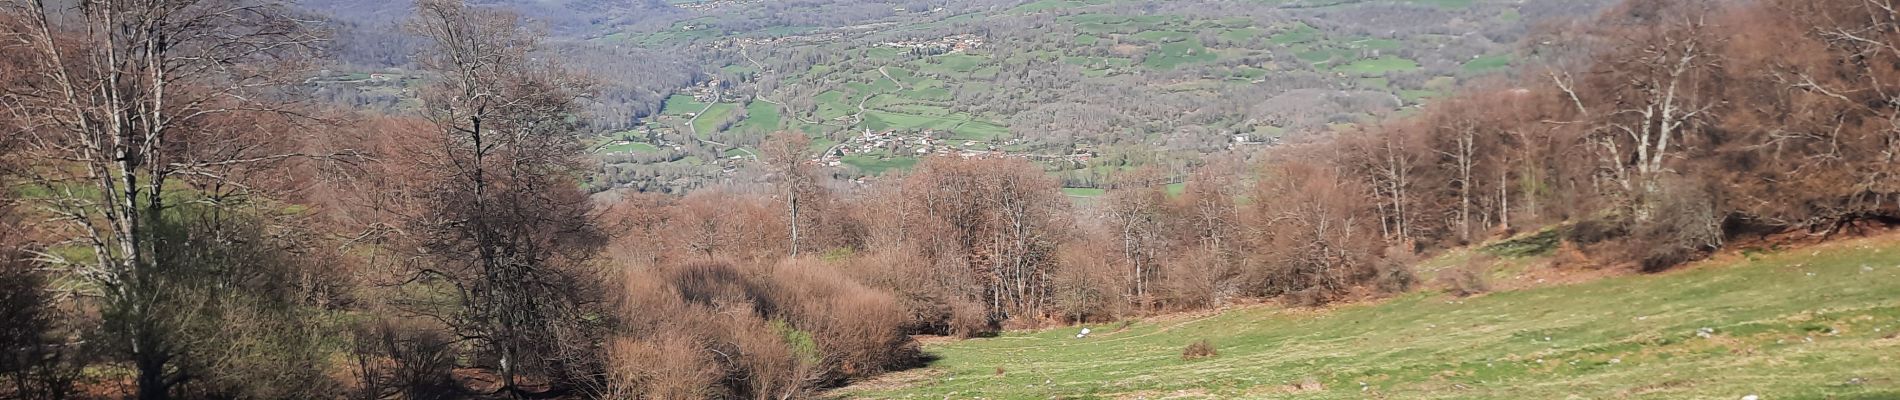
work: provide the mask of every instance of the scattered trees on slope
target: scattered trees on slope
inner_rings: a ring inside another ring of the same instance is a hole
[[[1627,261],[1651,269],[1665,268],[1707,253],[1734,235],[1800,229],[1826,234],[1868,219],[1891,221],[1900,213],[1892,180],[1893,106],[1877,83],[1888,71],[1866,55],[1886,55],[1896,37],[1847,32],[1879,32],[1893,14],[1875,4],[1856,1],[1774,2],[1743,6],[1696,2],[1631,1],[1607,12],[1590,28],[1566,33],[1565,41],[1587,44],[1588,59],[1553,58],[1512,81],[1491,83],[1427,107],[1419,116],[1347,137],[1335,143],[1345,149],[1335,162],[1371,187],[1388,236],[1430,247],[1446,244],[1441,241],[1566,221],[1585,222],[1630,236]]]

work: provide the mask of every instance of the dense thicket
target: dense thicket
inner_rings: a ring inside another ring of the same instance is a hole
[[[1765,2],[1744,6],[1702,2],[1631,1],[1600,17],[1591,28],[1561,32],[1564,41],[1592,44],[1585,59],[1550,57],[1547,64],[1525,69],[1516,80],[1500,82],[1427,107],[1421,115],[1316,146],[1337,153],[1335,165],[1369,185],[1388,240],[1439,246],[1566,221],[1588,223],[1590,230],[1630,235],[1629,245],[1604,250],[1625,250],[1628,260],[1649,269],[1665,268],[1713,250],[1737,235],[1800,229],[1823,236],[1868,220],[1890,221],[1899,214],[1893,182],[1895,130],[1887,123],[1896,106],[1885,97],[1892,54],[1880,47],[1899,38],[1887,36],[1895,15],[1874,4],[1853,1]],[[1591,245],[1597,233],[1575,239]]]

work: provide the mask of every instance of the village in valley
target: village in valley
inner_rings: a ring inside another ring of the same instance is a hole
[[[920,54],[930,55],[962,53],[971,50],[980,48],[984,46],[985,40],[980,36],[973,34],[959,34],[933,39],[915,39],[883,42],[878,46],[896,48],[911,49]]]

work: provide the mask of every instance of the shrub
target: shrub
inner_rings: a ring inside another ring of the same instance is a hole
[[[1126,303],[1120,295],[1127,292],[1125,272],[1120,271],[1109,256],[1117,253],[1109,250],[1096,241],[1084,241],[1062,249],[1058,254],[1059,266],[1053,273],[1052,312],[1066,323],[1083,323],[1111,318],[1119,313],[1119,308]]]
[[[1724,234],[1722,229],[1723,219],[1717,212],[1712,201],[1706,191],[1693,184],[1670,184],[1655,205],[1652,219],[1636,225],[1628,244],[1631,250],[1627,253],[1636,258],[1644,272],[1655,272],[1698,259],[1722,245]]]
[[[597,394],[599,398],[628,398],[683,399],[712,397],[712,390],[718,387],[723,372],[711,352],[703,348],[690,337],[678,336],[666,336],[645,340],[618,338],[607,345],[609,365],[605,392]]]
[[[1565,239],[1571,242],[1582,245],[1588,245],[1601,243],[1626,236],[1628,232],[1628,222],[1618,219],[1589,219],[1577,223],[1565,232]]]
[[[862,285],[827,266],[812,261],[800,260],[779,264],[766,278],[768,295],[783,308],[777,317],[789,322],[787,329],[800,330],[824,357],[836,362],[837,372],[846,377],[859,377],[882,372],[892,367],[912,364],[917,356],[911,339],[903,333],[901,328],[906,322],[905,313],[893,295]]]
[[[1346,297],[1356,285],[1367,283],[1378,275],[1376,265],[1382,257],[1380,245],[1371,239],[1379,234],[1363,213],[1372,207],[1361,194],[1371,190],[1353,180],[1339,176],[1335,170],[1313,163],[1290,161],[1271,166],[1254,190],[1256,198],[1278,200],[1255,202],[1252,218],[1246,222],[1262,233],[1253,245],[1264,252],[1260,256],[1264,268],[1249,269],[1248,283],[1263,285],[1254,291],[1266,295],[1286,295],[1293,304],[1318,305]]]
[[[1404,246],[1392,246],[1385,249],[1384,257],[1374,262],[1374,274],[1373,283],[1382,293],[1391,294],[1403,293],[1410,290],[1418,278],[1411,267],[1418,262],[1416,255]]]
[[[0,357],[0,398],[43,399],[62,399],[71,395],[80,371],[72,362],[70,351],[62,345],[54,313],[43,276],[34,270],[35,266],[28,262],[25,254],[11,249],[0,249],[0,349],[7,349]],[[0,232],[0,239],[5,239],[6,232]]]
[[[1485,246],[1481,250],[1486,253],[1500,257],[1515,258],[1538,256],[1548,254],[1557,248],[1564,235],[1561,231],[1554,229],[1549,229],[1524,237],[1507,240]]]
[[[1193,360],[1217,356],[1218,352],[1208,340],[1204,339],[1200,339],[1192,343],[1185,348],[1182,356],[1184,360]]]
[[[808,397],[821,387],[915,363],[920,354],[914,342],[901,331],[907,315],[891,294],[866,287],[815,261],[794,260],[771,266],[749,268],[706,262],[629,272],[619,306],[624,334],[609,341],[603,398],[795,398]]]
[[[391,319],[360,324],[353,328],[351,355],[358,384],[352,399],[378,399],[394,397],[423,400],[456,398],[462,394],[451,379],[451,372],[455,365],[452,349],[454,343],[444,335],[442,329]]]
[[[1458,297],[1466,297],[1484,293],[1490,291],[1490,287],[1486,278],[1486,272],[1492,263],[1488,257],[1473,256],[1465,265],[1451,268],[1441,271],[1437,278],[1439,284],[1445,287],[1448,293]]]
[[[961,300],[967,296],[955,288],[979,285],[967,274],[959,273],[958,267],[947,263],[935,264],[913,251],[902,249],[882,249],[864,252],[843,265],[842,269],[856,281],[891,295],[904,318],[901,328],[902,332],[912,334],[975,336],[991,332],[986,309],[974,300]]]
[[[984,306],[973,301],[961,300],[953,301],[950,308],[949,333],[956,336],[965,338],[982,336],[994,333],[998,328],[987,315],[987,310]]]
[[[1568,240],[1564,240],[1559,243],[1554,255],[1551,266],[1559,268],[1586,267],[1593,265],[1591,260],[1576,243]]]
[[[1176,310],[1215,307],[1233,295],[1228,289],[1232,276],[1236,274],[1230,263],[1217,253],[1198,248],[1183,251],[1174,261],[1163,265],[1163,278],[1157,284],[1163,306]]]

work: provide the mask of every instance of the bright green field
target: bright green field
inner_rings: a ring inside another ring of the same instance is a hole
[[[768,102],[755,100],[746,105],[747,117],[730,129],[735,131],[759,134],[770,133],[778,129],[782,121],[782,117],[778,107]]]
[[[1040,12],[1055,9],[1071,8],[1092,5],[1104,4],[1109,1],[1103,0],[1089,0],[1085,1],[1069,0],[1041,0],[1013,8],[1010,12],[1016,14],[1026,14]]]
[[[1900,293],[1900,237],[1890,235],[1777,252],[1734,255],[1660,275],[1622,276],[1576,284],[1495,293],[1460,299],[1429,291],[1379,302],[1318,310],[1257,306],[1197,317],[1176,317],[1136,323],[1118,331],[1118,324],[1093,325],[1096,335],[1076,340],[1074,327],[925,346],[940,358],[927,368],[903,372],[834,393],[843,397],[1036,399],[1049,398],[1551,399],[1580,398],[1737,399],[1753,393],[1764,399],[1900,399]],[[1210,340],[1220,355],[1192,362],[1180,358],[1183,347],[1198,339]],[[1706,339],[1696,333],[1704,327],[1714,330]]]
[[[693,121],[694,128],[700,137],[709,137],[714,133],[718,131],[718,125],[731,116],[738,109],[738,105],[727,103],[717,103],[708,108]]]
[[[1418,62],[1402,58],[1388,56],[1383,58],[1361,60],[1339,67],[1337,71],[1350,74],[1367,75],[1376,75],[1388,72],[1400,72],[1413,70],[1419,68]]]
[[[1504,69],[1509,67],[1511,62],[1511,57],[1508,53],[1507,54],[1491,55],[1479,57],[1467,62],[1462,65],[1462,69],[1469,72],[1480,73],[1489,72]]]
[[[657,152],[661,149],[651,144],[642,142],[624,142],[600,147],[596,152],[603,153],[648,153]]]
[[[1410,2],[1420,4],[1430,5],[1441,8],[1448,9],[1458,9],[1470,7],[1474,0],[1409,0]]]
[[[1274,34],[1269,39],[1274,43],[1284,45],[1311,42],[1319,39],[1323,33],[1316,28],[1302,23],[1298,23],[1288,28]]]
[[[1191,37],[1184,40],[1170,42],[1159,45],[1155,51],[1148,54],[1141,65],[1160,70],[1170,70],[1185,64],[1209,62],[1217,60],[1218,56],[1210,51],[1197,39]]]
[[[842,163],[853,166],[870,175],[880,175],[891,170],[906,170],[918,163],[920,159],[913,157],[883,157],[872,155],[853,154],[842,157]]]
[[[695,101],[693,96],[681,94],[676,94],[671,96],[665,101],[663,111],[665,114],[682,116],[689,113],[697,113],[706,107],[706,104]]]
[[[1075,197],[1098,197],[1106,194],[1106,189],[1094,188],[1068,188],[1066,187],[1061,189],[1062,193],[1068,196]]]

